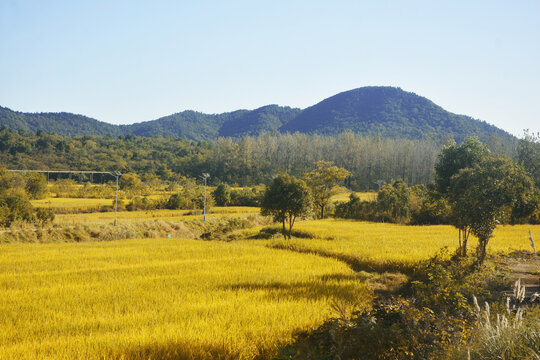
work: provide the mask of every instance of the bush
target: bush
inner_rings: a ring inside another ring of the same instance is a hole
[[[223,183],[218,185],[216,189],[212,192],[212,195],[214,199],[217,206],[228,206],[231,200],[231,189],[229,185]]]
[[[161,201],[148,199],[147,197],[138,197],[138,196],[134,198],[125,206],[126,210],[130,211],[145,210],[153,210],[157,209],[165,207],[164,206],[164,205]]]
[[[371,221],[377,221],[378,217],[378,214],[376,202],[370,201],[361,201],[359,197],[354,193],[352,193],[349,198],[349,202],[336,202],[334,216],[338,218],[343,218],[360,220]]]
[[[41,225],[42,226],[48,223],[52,223],[54,221],[55,215],[52,211],[51,209],[39,208],[37,209],[36,210],[36,218],[37,220]]]
[[[410,193],[406,183],[400,180],[398,180],[387,185],[383,185],[377,196],[377,206],[379,210],[379,216],[391,222],[400,223],[404,223],[408,221],[410,214],[410,206],[409,202],[410,198]]]
[[[44,198],[47,191],[47,181],[45,175],[40,173],[36,173],[31,175],[27,178],[25,189],[27,193],[31,199],[40,199]]]
[[[26,193],[21,189],[9,189],[9,190],[0,192],[0,208],[2,209],[0,212],[0,226],[9,227],[14,221],[31,222],[36,221],[32,205],[31,204]]]
[[[417,186],[407,189],[405,184],[399,180],[390,185],[385,185],[378,194],[377,201],[361,201],[359,197],[353,193],[351,194],[348,202],[336,202],[334,216],[338,218],[344,218],[368,221],[403,223],[408,223],[416,225],[439,224],[448,224],[449,208],[445,201],[436,197],[432,190],[422,186]]]
[[[300,333],[296,344],[297,358],[302,359],[359,359],[358,355],[362,353],[362,359],[406,360],[415,359],[432,359],[434,355],[450,344],[462,341],[463,335],[470,331],[470,325],[461,319],[437,314],[429,308],[420,308],[415,304],[413,299],[407,299],[400,297],[393,297],[385,301],[378,302],[372,309],[354,313],[350,319],[333,319],[311,333]]]
[[[59,179],[54,182],[51,187],[50,191],[55,194],[56,197],[70,197],[77,192],[77,184],[74,180],[68,179]]]
[[[260,206],[264,195],[264,187],[254,187],[250,188],[246,188],[239,190],[231,190],[230,199],[230,206],[251,206],[255,207]]]

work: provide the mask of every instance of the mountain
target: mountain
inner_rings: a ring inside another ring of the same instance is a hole
[[[4,126],[11,129],[33,132],[43,131],[46,132],[53,132],[65,136],[90,135],[111,135],[116,136],[124,134],[122,129],[116,125],[109,124],[98,120],[81,115],[63,112],[57,113],[25,113],[16,111],[0,106],[0,127]]]
[[[494,126],[467,116],[450,113],[426,98],[393,87],[364,87],[337,94],[303,110],[298,116],[280,128],[280,132],[291,132],[314,133],[332,135],[348,130],[368,135],[379,135],[387,137],[421,138],[427,136],[443,137],[450,136],[459,141],[463,140],[467,135],[475,135],[484,140],[494,133],[503,137],[511,137],[508,133]]]
[[[452,137],[458,142],[470,135],[477,135],[483,142],[493,135],[509,139],[513,138],[510,134],[494,126],[467,116],[450,113],[426,98],[394,87],[364,87],[337,94],[303,110],[275,105],[269,105],[253,110],[240,110],[219,114],[208,114],[192,111],[185,111],[149,121],[127,125],[113,125],[80,115],[65,113],[23,113],[0,107],[0,126],[34,132],[41,130],[70,136],[77,135],[110,135],[115,136],[131,134],[148,137],[157,135],[195,140],[212,140],[218,137],[240,137],[246,135],[257,135],[263,132],[296,132],[316,134],[335,135],[347,130],[367,135],[386,137],[400,137],[414,139],[433,137],[441,139]]]
[[[276,131],[282,126],[298,115],[302,110],[274,105],[269,105],[253,110],[238,110],[233,112],[210,115],[193,111],[185,111],[150,121],[121,126],[125,133],[131,133],[140,136],[152,136],[157,135],[178,137],[195,140],[211,140],[220,137],[240,137],[246,135],[256,135],[264,131]]]

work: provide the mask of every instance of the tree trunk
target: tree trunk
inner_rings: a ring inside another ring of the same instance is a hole
[[[459,255],[459,256],[463,256],[463,251],[461,237],[461,229],[458,229],[459,249],[458,247]]]
[[[282,233],[284,237],[285,240],[287,240],[287,234],[285,224],[285,218],[284,216],[282,223]]]
[[[288,233],[289,241],[292,237],[292,228],[294,223],[293,216],[291,215],[289,215],[289,229]]]
[[[484,261],[486,256],[486,252],[487,244],[489,239],[479,239],[479,242],[477,250],[477,262],[479,266],[483,264]]]
[[[323,204],[321,207],[321,219],[324,219],[324,208],[325,208]]]
[[[468,238],[470,234],[470,230],[468,231],[466,227],[464,230],[463,236],[463,240],[462,247],[463,247],[462,256],[465,257],[467,256],[467,246]]]

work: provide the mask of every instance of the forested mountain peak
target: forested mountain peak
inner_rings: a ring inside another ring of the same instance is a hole
[[[274,104],[263,106],[253,110],[239,110],[218,114],[210,114],[189,110],[180,112],[153,120],[127,125],[112,125],[81,115],[66,113],[23,113],[0,107],[0,126],[34,132],[41,130],[66,135],[120,135],[133,134],[146,137],[157,135],[195,140],[211,140],[221,137],[239,137],[247,135],[257,135],[263,132],[297,132],[315,134],[336,135],[346,131],[350,131],[369,136],[416,139],[430,137],[441,139],[452,137],[458,142],[470,135],[475,135],[484,141],[494,135],[509,139],[513,136],[487,123],[467,116],[450,113],[426,98],[396,87],[376,86],[369,86],[342,92],[303,110]]]
[[[493,134],[505,137],[511,137],[508,133],[494,126],[467,116],[450,113],[426,98],[411,92],[407,92],[397,87],[375,86],[369,86],[346,91],[333,96],[303,110],[301,114],[281,128],[282,132],[301,132],[325,134],[330,135],[349,130],[367,135],[379,135],[385,137],[421,138],[426,136],[445,137],[451,136],[460,141],[469,135],[477,135],[480,139],[485,139]]]

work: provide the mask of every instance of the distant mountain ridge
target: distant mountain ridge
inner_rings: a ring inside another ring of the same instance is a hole
[[[84,116],[68,113],[26,113],[14,111],[0,106],[0,125],[17,130],[54,132],[65,136],[88,135],[108,135],[115,136],[131,134],[148,137],[156,135],[178,137],[194,140],[211,140],[221,137],[239,137],[247,135],[257,135],[263,132],[297,132],[315,134],[336,135],[345,131],[351,131],[365,135],[387,137],[400,137],[414,139],[430,136],[440,138],[452,137],[457,141],[463,140],[466,136],[475,135],[484,140],[494,135],[510,139],[512,135],[494,126],[467,116],[450,113],[426,98],[398,88],[378,86],[379,87],[364,87],[339,93],[303,110],[285,106],[269,105],[253,110],[240,110],[219,114],[206,114],[189,110],[167,116],[154,120],[127,125],[113,125]]]

